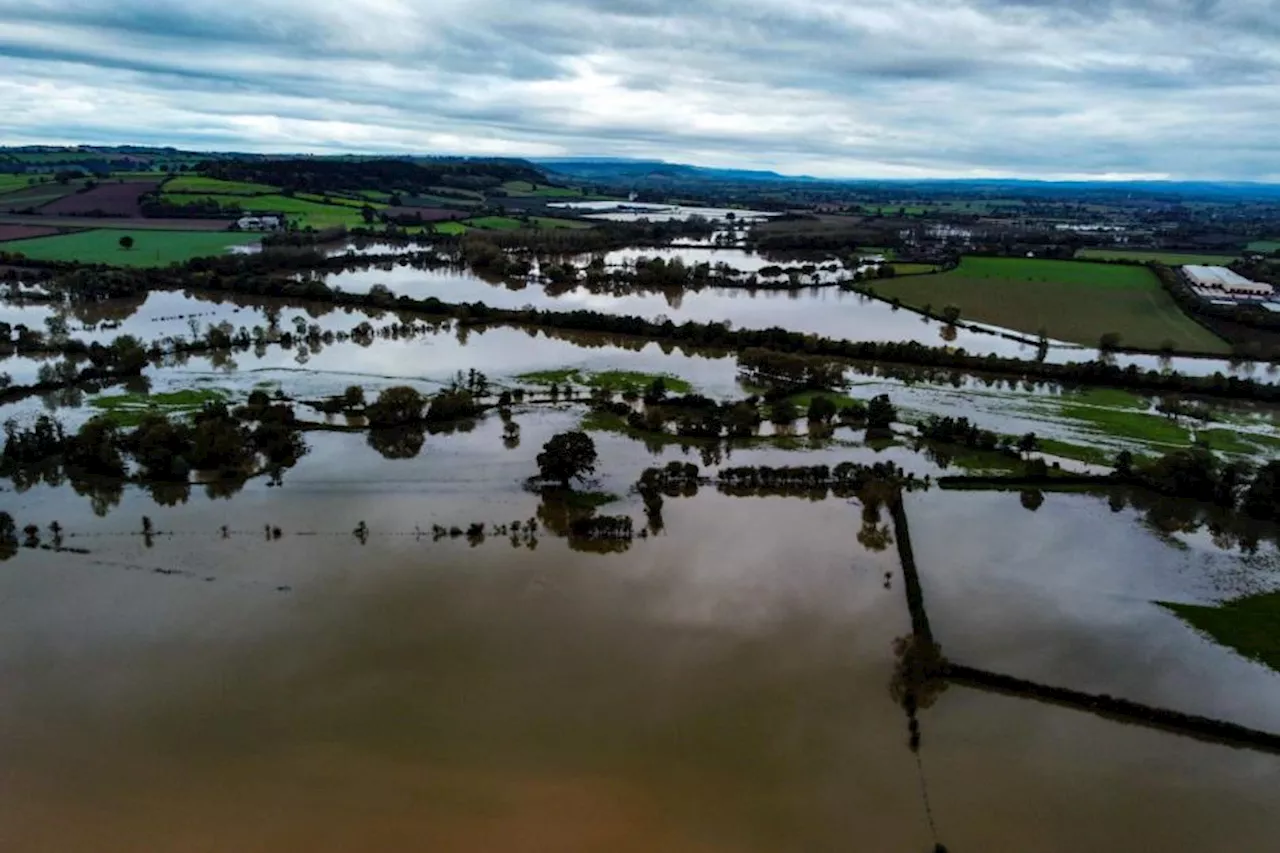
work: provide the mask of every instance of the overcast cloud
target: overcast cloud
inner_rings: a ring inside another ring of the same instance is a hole
[[[1130,177],[1280,180],[1280,11],[1275,0],[423,0],[181,0],[0,0],[0,142],[9,143],[164,144],[208,149],[496,154],[520,156],[629,156],[837,177]]]

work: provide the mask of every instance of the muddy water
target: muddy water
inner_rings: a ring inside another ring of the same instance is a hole
[[[1266,850],[1280,826],[1270,793],[1280,778],[1280,758],[1204,744],[1021,700],[951,686],[920,714],[922,751],[908,750],[906,720],[890,695],[894,640],[909,630],[895,550],[869,551],[858,544],[859,508],[846,502],[700,495],[666,502],[664,534],[608,556],[575,551],[545,533],[534,551],[492,536],[476,547],[415,537],[415,527],[534,516],[538,500],[519,487],[543,441],[578,417],[566,411],[520,415],[521,445],[503,451],[496,418],[456,436],[432,436],[414,461],[385,461],[355,435],[309,435],[313,450],[278,489],[252,484],[232,499],[158,507],[134,489],[104,518],[64,489],[3,495],[19,522],[60,520],[90,556],[26,552],[0,565],[0,830],[4,850],[301,850],[737,851],[958,850]],[[1193,537],[1177,549],[1089,497],[1051,497],[1032,515],[1014,497],[929,493],[911,497],[912,526],[934,627],[946,651],[973,664],[1261,723],[1274,723],[1276,675],[1231,659],[1173,620],[1131,622],[1153,597],[1200,600],[1266,571]],[[601,435],[601,488],[619,492],[652,457],[627,439]],[[761,450],[732,461],[800,464],[808,456]],[[149,549],[135,532],[144,513],[163,531]],[[604,511],[641,517],[638,500],[627,496]],[[1026,565],[1035,541],[1054,555],[1041,569]],[[364,547],[349,532],[362,519],[372,532]],[[278,542],[261,537],[264,522],[283,528]]]

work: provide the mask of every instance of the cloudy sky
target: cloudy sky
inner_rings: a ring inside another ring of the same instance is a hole
[[[501,154],[524,156],[626,156],[837,177],[1133,177],[1280,180],[1280,15],[1274,0],[220,0],[0,0],[0,143],[166,144],[207,149]]]

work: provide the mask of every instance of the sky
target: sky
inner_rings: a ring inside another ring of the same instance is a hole
[[[211,150],[499,155],[534,157],[615,156],[849,178],[992,177],[1280,181],[1280,18],[1273,0],[422,0],[0,0],[0,144],[145,144]]]

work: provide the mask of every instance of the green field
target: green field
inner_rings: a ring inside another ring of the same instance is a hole
[[[188,202],[197,198],[209,199],[225,206],[235,205],[245,212],[286,214],[292,223],[301,226],[311,226],[317,229],[338,226],[354,227],[365,224],[360,208],[336,204],[325,204],[301,198],[278,195],[256,195],[252,196],[217,194],[179,194],[165,193],[165,199],[177,203]]]
[[[25,188],[33,183],[41,182],[42,178],[38,176],[23,174],[10,174],[4,173],[0,175],[0,194],[6,193],[16,190]]]
[[[593,227],[592,223],[583,220],[567,219],[544,217],[531,217],[530,222],[538,228],[545,229],[557,229],[580,230],[588,229]]]
[[[1248,244],[1248,249],[1257,252],[1270,253],[1280,251],[1280,238],[1273,239],[1254,241]]]
[[[928,306],[937,313],[950,304],[960,307],[962,320],[977,321],[1036,335],[1042,328],[1050,338],[1096,347],[1102,335],[1111,331],[1121,335],[1121,345],[1157,350],[1170,340],[1178,350],[1229,353],[1229,346],[1183,313],[1161,287],[1154,274],[1145,267],[1015,258],[965,257],[956,269],[940,274],[876,280],[870,284],[878,295],[918,308]]]
[[[375,209],[381,209],[387,207],[385,203],[368,199],[360,199],[331,195],[327,196],[318,194],[306,193],[297,193],[296,198],[317,203],[354,207],[358,209],[368,206]]]
[[[230,232],[156,231],[135,231],[116,229],[98,229],[81,232],[5,242],[5,252],[20,253],[34,260],[71,261],[134,267],[156,267],[197,257],[223,254],[232,246],[253,243],[261,239],[260,235]],[[136,240],[132,249],[124,250],[119,245],[119,239],[127,234]]]
[[[583,194],[581,190],[572,188],[549,186],[541,183],[536,185],[526,181],[511,181],[503,184],[503,189],[513,196],[560,198],[579,197]]]
[[[471,227],[486,230],[516,230],[525,226],[518,219],[499,216],[486,216],[465,220],[465,224]]]
[[[439,234],[456,235],[464,234],[470,230],[467,225],[454,221],[440,222],[434,225],[434,232]]]
[[[1160,602],[1162,606],[1176,614],[1194,628],[1221,644],[1231,648],[1244,657],[1280,671],[1280,592],[1270,592],[1237,599],[1213,606]]]
[[[260,195],[278,193],[278,188],[272,186],[247,182],[227,181],[199,176],[183,175],[172,179],[165,183],[163,188],[166,193],[183,193],[205,195]]]
[[[910,263],[893,263],[892,266],[896,275],[917,275],[934,273],[938,271],[938,267],[932,264]]]
[[[1170,251],[1144,250],[1080,249],[1075,257],[1096,260],[1129,260],[1143,262],[1159,262],[1171,266],[1177,266],[1189,264],[1212,265],[1225,266],[1237,258],[1233,255],[1185,253]]]

